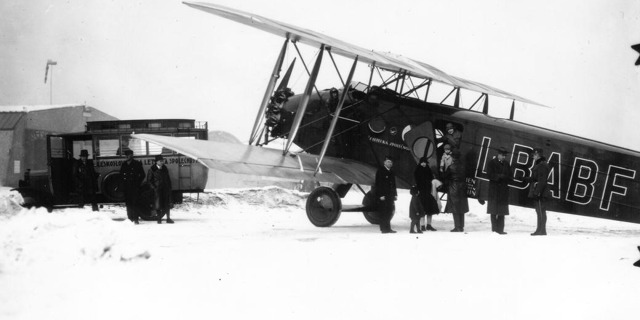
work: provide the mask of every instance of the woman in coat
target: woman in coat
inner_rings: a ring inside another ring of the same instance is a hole
[[[433,214],[438,214],[440,210],[436,201],[432,196],[432,181],[434,176],[428,164],[427,158],[423,156],[420,160],[414,171],[414,179],[420,201],[424,210],[423,215],[426,215],[427,224],[422,226],[422,231],[437,231],[431,224]],[[422,219],[423,224],[424,224],[424,219]]]
[[[158,217],[158,224],[162,223],[162,219],[165,214],[167,215],[166,223],[174,223],[174,221],[170,219],[170,211],[172,200],[172,193],[171,180],[164,159],[160,154],[155,157],[156,162],[148,171],[147,178],[150,186],[154,192],[154,210],[156,210]]]

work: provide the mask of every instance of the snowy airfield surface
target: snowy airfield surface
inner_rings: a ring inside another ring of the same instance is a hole
[[[90,208],[57,210],[50,214],[43,209],[26,210],[17,206],[20,197],[6,189],[0,189],[0,319],[635,319],[639,316],[640,269],[632,265],[640,256],[640,225],[549,212],[548,237],[533,237],[529,235],[535,228],[534,209],[512,207],[506,222],[507,235],[501,236],[491,232],[487,208],[471,200],[464,234],[448,232],[452,227],[451,214],[434,215],[434,226],[438,231],[417,235],[408,233],[408,193],[401,192],[392,225],[399,233],[383,235],[359,213],[344,213],[332,228],[317,228],[310,224],[304,210],[306,194],[275,188],[212,191],[189,198],[172,210],[173,225],[145,222],[135,225],[126,220],[126,209],[121,206],[106,206],[98,213],[91,212]],[[346,204],[357,204],[362,196],[352,190],[345,200]]]

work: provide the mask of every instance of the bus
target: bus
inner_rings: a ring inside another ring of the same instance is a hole
[[[88,150],[89,158],[93,161],[96,173],[97,199],[98,203],[124,203],[124,194],[120,187],[120,166],[125,161],[124,150],[132,150],[135,159],[142,162],[146,174],[155,161],[155,155],[163,155],[171,178],[173,192],[172,196],[174,203],[182,202],[183,193],[195,193],[202,192],[206,186],[209,169],[195,160],[166,148],[141,140],[132,138],[131,133],[147,133],[189,139],[208,140],[207,123],[188,119],[149,119],[145,120],[127,120],[87,122],[85,132],[47,135],[47,171],[36,175],[27,171],[23,180],[19,181],[18,191],[22,194],[26,207],[37,206],[45,206],[50,212],[54,207],[71,206],[78,203],[78,195],[72,174],[73,162],[78,161],[81,150]],[[146,189],[143,184],[142,193]]]

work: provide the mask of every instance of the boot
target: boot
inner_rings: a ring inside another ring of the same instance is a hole
[[[172,224],[175,222],[173,220],[168,217],[166,221],[168,224]]]
[[[426,230],[431,231],[437,231],[437,229],[433,228],[429,223],[426,227]]]
[[[421,231],[427,231],[427,227],[425,226],[421,226]]]

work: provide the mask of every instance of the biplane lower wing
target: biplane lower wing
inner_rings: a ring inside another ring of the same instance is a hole
[[[323,159],[320,172],[314,175],[315,169],[319,160],[319,156],[307,154],[295,154],[283,155],[281,150],[247,145],[163,136],[148,134],[131,134],[132,137],[156,144],[174,150],[198,161],[210,169],[231,173],[294,179],[299,180],[311,180],[341,184],[350,183],[366,185],[372,185],[375,179],[376,167],[352,160],[327,157]]]

